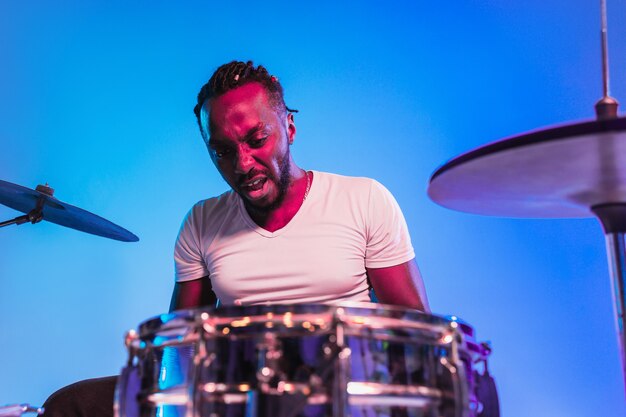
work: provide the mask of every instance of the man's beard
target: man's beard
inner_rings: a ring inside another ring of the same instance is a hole
[[[290,161],[290,154],[288,150],[287,152],[279,162],[278,169],[279,167],[278,178],[268,176],[268,178],[276,184],[277,188],[277,194],[275,199],[269,205],[257,205],[252,203],[244,198],[244,201],[249,208],[260,214],[265,214],[277,208],[282,204],[288,189],[291,182]]]

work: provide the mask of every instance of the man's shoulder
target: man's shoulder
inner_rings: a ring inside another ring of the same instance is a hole
[[[320,171],[314,171],[314,175],[316,175],[320,178],[321,182],[332,184],[336,184],[342,186],[356,186],[369,187],[373,184],[378,182],[372,178],[360,176],[350,176],[339,174]]]
[[[395,199],[390,191],[385,186],[375,179],[367,177],[348,176],[324,172],[319,172],[320,190],[324,196],[323,198],[339,202],[354,202],[359,201],[363,204],[388,204],[397,205]]]
[[[380,188],[384,189],[385,187],[376,180],[372,178],[360,176],[350,176],[332,173],[315,171],[314,174],[317,175],[320,181],[321,185],[329,191],[335,190],[342,193],[355,194],[364,194],[369,195],[373,188]]]
[[[187,214],[187,218],[200,219],[204,220],[218,217],[231,210],[235,207],[237,202],[236,195],[231,189],[217,196],[216,196],[201,200],[194,204]]]

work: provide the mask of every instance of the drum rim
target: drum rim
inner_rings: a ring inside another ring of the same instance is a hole
[[[283,315],[288,313],[299,314],[330,314],[334,316],[342,315],[347,317],[361,315],[372,317],[393,317],[397,319],[409,321],[413,320],[436,326],[452,326],[456,327],[456,323],[461,322],[464,327],[474,330],[472,326],[454,316],[445,316],[425,313],[414,309],[392,305],[376,303],[350,302],[342,302],[331,304],[315,304],[311,303],[291,304],[274,303],[270,304],[259,304],[243,306],[234,306],[206,307],[191,309],[182,309],[152,317],[140,323],[138,327],[139,338],[153,334],[160,329],[168,328],[169,329],[182,328],[195,325],[201,316],[206,313],[208,317],[235,318],[244,316]]]

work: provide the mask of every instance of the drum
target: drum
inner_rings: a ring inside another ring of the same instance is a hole
[[[477,396],[477,363],[485,360],[489,352],[486,347],[475,342],[472,327],[455,319],[425,314],[412,310],[375,304],[346,305],[268,305],[179,311],[147,320],[127,336],[129,359],[121,374],[116,392],[115,417],[363,417],[378,416],[401,417],[471,417],[480,415],[484,407]]]

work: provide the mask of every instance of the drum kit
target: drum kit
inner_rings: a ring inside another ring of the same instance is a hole
[[[149,319],[125,336],[129,357],[119,377],[114,408],[116,417],[176,416],[181,417],[298,417],[320,416],[487,417],[500,416],[496,388],[486,363],[491,350],[488,344],[476,342],[473,328],[455,317],[442,317],[397,307],[375,304],[339,304],[335,305],[283,305],[239,306],[178,311]],[[617,102],[609,96],[606,30],[606,4],[602,1],[602,45],[604,96],[596,105],[597,120],[552,127],[516,136],[483,146],[450,160],[433,173],[427,193],[433,201],[453,210],[491,216],[530,218],[567,218],[598,217],[604,229],[614,294],[613,299],[623,371],[626,379],[625,288],[626,246],[626,119],[617,116]],[[52,189],[46,185],[33,190],[0,180],[0,203],[26,213],[0,226],[45,220],[89,233],[122,241],[138,241],[134,234],[102,218],[54,198]],[[0,407],[0,417],[15,417],[27,412],[43,412],[25,404]]]
[[[118,380],[114,408],[116,417],[299,417],[347,416],[432,417],[494,417],[499,415],[499,405],[494,381],[489,373],[487,362],[491,349],[487,343],[477,343],[473,327],[455,317],[441,317],[403,308],[378,304],[345,303],[334,305],[282,305],[236,306],[177,311],[148,320],[125,336],[129,359]],[[0,180],[0,203],[26,213],[0,225],[35,223],[45,220],[89,233],[122,241],[138,241],[134,234],[98,216],[54,198],[49,185],[39,186],[34,190]],[[43,414],[43,409],[24,404],[0,407],[0,417],[18,417],[26,413]]]

